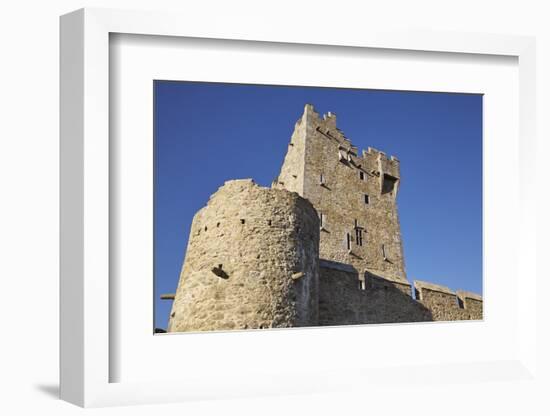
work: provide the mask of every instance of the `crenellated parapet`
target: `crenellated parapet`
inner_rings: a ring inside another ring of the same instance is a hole
[[[445,286],[423,281],[414,280],[414,295],[416,299],[428,308],[432,312],[433,320],[478,320],[482,319],[483,300],[481,295],[470,292],[460,290],[454,291]]]
[[[334,325],[409,322],[470,320],[483,320],[483,301],[481,296],[472,292],[460,291],[455,292],[444,286],[417,280],[412,284],[396,279],[388,279],[369,272],[360,272],[352,265],[320,260],[319,308],[319,325]]]
[[[459,320],[479,320],[483,318],[483,301],[481,296],[477,294],[460,290],[455,292],[447,287],[440,285],[423,281],[415,280],[414,285],[415,298],[430,310],[434,320],[440,321]]]
[[[385,152],[369,147],[361,152],[358,149],[351,141],[337,126],[337,119],[336,114],[329,112],[320,116],[310,103],[305,106],[304,114],[300,121],[309,124],[310,128],[321,135],[332,141],[337,145],[339,152],[339,157],[342,162],[347,162],[369,174],[375,175],[379,177],[384,173],[400,179],[399,168],[399,162],[398,158],[392,155],[388,156]]]

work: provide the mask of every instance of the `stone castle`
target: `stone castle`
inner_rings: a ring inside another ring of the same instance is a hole
[[[401,235],[396,200],[400,183],[399,159],[371,148],[361,153],[337,127],[335,114],[328,113],[321,118],[309,103],[295,126],[280,173],[270,188],[259,187],[250,179],[228,181],[211,196],[208,204],[196,213],[193,220],[185,259],[176,294],[162,296],[173,301],[167,332],[244,329],[330,325],[482,319],[482,297],[466,291],[455,292],[443,286],[416,280],[412,288],[406,277]]]

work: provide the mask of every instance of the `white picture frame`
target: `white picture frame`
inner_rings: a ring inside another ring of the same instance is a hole
[[[514,245],[518,270],[522,270],[524,287],[536,288],[536,275],[534,256],[535,233],[534,200],[528,197],[535,191],[535,183],[529,174],[533,161],[529,156],[535,147],[535,43],[532,37],[459,33],[399,32],[349,27],[335,32],[314,24],[303,27],[286,27],[283,32],[276,22],[270,24],[241,21],[237,32],[234,23],[222,20],[191,19],[177,14],[97,9],[83,9],[61,17],[61,340],[61,398],[84,407],[180,401],[218,397],[252,397],[258,395],[307,393],[337,391],[366,383],[373,387],[380,381],[398,377],[406,385],[446,382],[451,378],[474,383],[501,378],[514,381],[536,380],[536,290],[519,290],[515,293],[517,305],[517,345],[506,359],[461,362],[419,363],[414,368],[370,367],[366,373],[361,366],[321,369],[319,373],[299,370],[265,373],[261,380],[235,380],[232,374],[220,374],[215,381],[207,370],[203,377],[181,377],[170,380],[113,382],[110,367],[118,358],[109,345],[112,332],[110,311],[115,309],[109,277],[114,262],[109,253],[111,221],[110,214],[110,174],[113,170],[109,144],[110,130],[109,120],[110,77],[109,68],[110,34],[156,36],[307,45],[330,45],[336,48],[361,48],[436,52],[442,54],[501,55],[517,58],[519,70],[519,154],[517,240]],[[297,337],[301,340],[317,336],[313,331],[285,331],[287,341]],[[324,331],[323,336],[336,337],[336,332]],[[176,342],[169,337],[162,337],[164,343]]]

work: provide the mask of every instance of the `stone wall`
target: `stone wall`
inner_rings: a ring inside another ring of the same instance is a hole
[[[464,320],[479,320],[483,319],[482,306],[482,300],[481,296],[470,292],[462,291],[455,292],[444,286],[416,280],[414,283],[415,291],[415,298],[425,306],[432,311],[433,320],[441,321]]]
[[[305,161],[305,141],[301,138],[305,136],[306,123],[304,119],[300,118],[295,124],[294,130],[292,134],[279,176],[272,184],[272,188],[285,189],[302,194],[304,177]]]
[[[211,197],[206,207],[197,212],[193,220],[185,259],[171,312],[168,332],[307,326],[318,324],[318,259],[319,225],[317,213],[308,201],[291,192],[259,187],[250,180],[236,180],[227,182]]]
[[[382,152],[371,148],[359,155],[357,149],[336,126],[336,115],[329,113],[321,118],[311,105],[306,105],[302,117],[297,123],[278,179],[273,186],[296,191],[311,202],[321,217],[320,255],[322,259],[353,265],[360,272],[367,272],[393,280],[406,281],[399,221],[397,212],[396,197],[399,184],[399,161],[393,157],[389,158]]]
[[[352,266],[328,261],[320,261],[319,301],[319,325],[337,325],[437,321],[482,320],[482,299],[479,295],[462,291],[454,292],[442,286],[420,281],[414,281],[415,297],[412,296],[410,283],[397,280],[390,280],[368,273],[362,277]]]
[[[411,297],[411,284],[398,280],[389,280],[370,274],[362,277],[352,266],[322,261],[320,270],[319,297],[319,325],[335,325],[429,321],[433,319],[429,309]]]

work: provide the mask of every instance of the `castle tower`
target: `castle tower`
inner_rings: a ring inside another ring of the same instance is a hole
[[[371,275],[398,282],[407,282],[404,265],[401,235],[396,202],[400,178],[399,161],[394,157],[387,157],[385,153],[371,148],[359,155],[357,149],[336,126],[336,115],[329,113],[321,117],[315,111],[312,105],[307,104],[302,116],[296,123],[279,176],[273,184],[273,188],[293,190],[311,202],[318,212],[320,220],[320,260],[350,265],[358,271],[359,280]]]
[[[226,182],[210,199],[207,205],[197,212],[193,220],[185,259],[171,312],[168,332],[309,326],[318,324],[319,222],[317,214],[310,202],[293,193],[283,190],[258,187],[252,180],[235,180]]]

